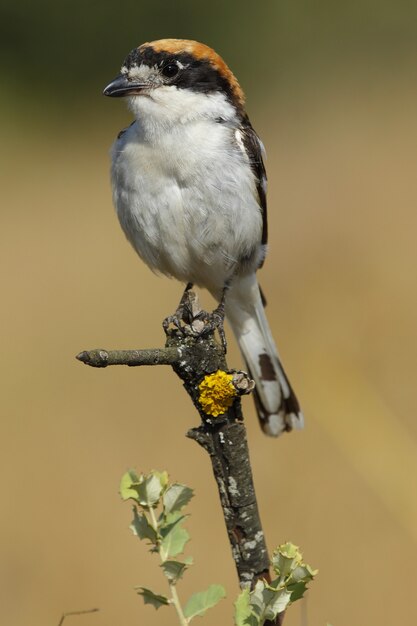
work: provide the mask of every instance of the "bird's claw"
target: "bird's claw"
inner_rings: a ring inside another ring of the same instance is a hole
[[[174,336],[179,334],[183,336],[203,337],[218,330],[222,347],[225,353],[227,349],[227,343],[224,330],[224,305],[221,303],[211,314],[201,309],[196,294],[191,290],[191,286],[187,285],[178,307],[174,314],[164,319],[163,324],[164,333],[168,336]]]
[[[226,355],[227,351],[227,342],[224,329],[224,323],[225,315],[224,304],[222,301],[217,308],[210,314],[207,314],[206,328],[203,331],[208,332],[214,333],[216,329],[219,334],[220,340],[223,350]]]

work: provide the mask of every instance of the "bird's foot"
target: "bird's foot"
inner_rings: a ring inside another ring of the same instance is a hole
[[[218,331],[222,347],[225,354],[227,353],[227,342],[224,329],[225,309],[224,299],[223,297],[220,303],[217,308],[213,310],[212,314],[207,314],[206,325],[204,332],[213,332]]]
[[[179,304],[174,314],[167,317],[163,322],[163,327],[167,336],[173,336],[177,335],[197,337],[206,336],[211,333],[218,331],[220,337],[221,345],[226,353],[227,345],[224,329],[224,319],[225,315],[224,306],[224,299],[219,305],[211,314],[205,311],[200,307],[197,295],[191,290],[193,285],[190,282],[186,287]]]
[[[193,286],[192,283],[188,283],[185,289],[180,302],[174,314],[164,319],[163,326],[166,335],[171,336],[179,333],[185,336],[192,336],[201,332],[203,322],[198,323],[204,311],[200,308],[196,294],[191,290]]]

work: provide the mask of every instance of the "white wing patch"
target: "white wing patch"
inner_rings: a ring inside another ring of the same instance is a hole
[[[243,138],[243,134],[241,130],[236,128],[235,133],[235,138],[239,147],[247,159],[248,157],[247,152],[245,148]]]

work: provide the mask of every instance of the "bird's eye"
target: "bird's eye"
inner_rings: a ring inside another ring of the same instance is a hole
[[[179,72],[179,68],[177,64],[175,63],[169,63],[162,68],[162,73],[165,77],[170,78],[174,77]]]

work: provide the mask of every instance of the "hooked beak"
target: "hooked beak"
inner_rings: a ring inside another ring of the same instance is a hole
[[[129,81],[125,74],[121,74],[106,86],[103,92],[103,95],[113,97],[122,97],[130,95],[139,95],[148,85],[144,83]]]

